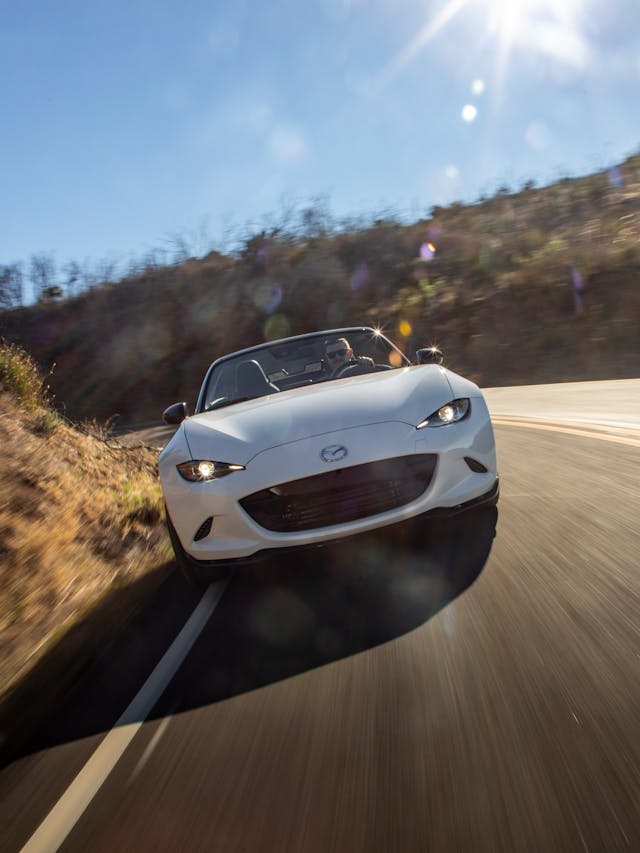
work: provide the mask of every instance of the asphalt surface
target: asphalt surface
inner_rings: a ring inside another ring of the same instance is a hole
[[[640,570],[638,527],[640,516],[640,430],[610,426],[622,422],[620,413],[593,427],[560,424],[544,430],[515,423],[513,407],[495,420],[502,488],[499,511],[432,524],[409,525],[266,567],[261,576],[236,573],[182,666],[62,844],[64,851],[519,851],[640,851]],[[19,850],[81,770],[200,600],[173,577],[133,632],[87,677],[33,744],[0,774],[0,850]]]
[[[531,386],[515,386],[485,389],[484,393],[492,416],[505,415],[525,416],[536,419],[607,425],[640,429],[640,379],[628,379],[591,382],[560,383]]]

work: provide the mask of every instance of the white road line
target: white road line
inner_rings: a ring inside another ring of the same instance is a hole
[[[540,414],[535,415],[523,414],[518,415],[506,413],[492,412],[491,418],[518,419],[525,419],[537,422],[555,424],[578,425],[584,425],[599,429],[609,428],[627,430],[638,432],[640,429],[640,421],[615,421],[602,419],[596,416],[579,418],[577,417],[563,417]]]
[[[631,437],[619,436],[601,432],[593,432],[585,429],[570,428],[563,426],[561,422],[556,424],[548,423],[539,423],[529,420],[510,418],[506,418],[498,416],[494,416],[491,420],[496,426],[511,426],[555,432],[600,440],[629,446],[640,447],[640,439]]]
[[[182,663],[219,602],[227,582],[219,582],[209,586],[188,620],[138,693],[73,781],[22,849],[22,853],[53,853],[60,847],[138,731],[155,704]]]

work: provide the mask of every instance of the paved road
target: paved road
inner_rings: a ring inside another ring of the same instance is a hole
[[[533,386],[520,386],[486,389],[484,392],[492,415],[514,415],[534,418],[640,429],[640,379],[548,384]]]
[[[497,522],[492,514],[367,537],[269,568],[261,579],[238,575],[232,579],[186,661],[62,845],[64,851],[312,851],[634,851],[640,849],[640,583],[638,548],[640,434],[627,427],[584,429],[584,435],[515,425],[504,417],[495,426],[503,487]],[[18,850],[76,776],[198,600],[173,580],[134,638],[112,656],[28,753],[0,774],[0,849]]]

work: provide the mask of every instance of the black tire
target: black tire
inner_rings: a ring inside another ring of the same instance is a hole
[[[179,570],[190,585],[194,587],[202,585],[197,579],[183,549],[176,531],[167,512],[166,519],[167,527],[177,566]]]

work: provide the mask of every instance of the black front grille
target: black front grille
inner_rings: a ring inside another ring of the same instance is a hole
[[[409,503],[421,495],[430,484],[438,457],[434,454],[415,454],[330,471],[317,475],[280,484],[245,497],[240,503],[244,510],[262,527],[276,532],[291,532],[319,528],[352,521],[385,512]]]

